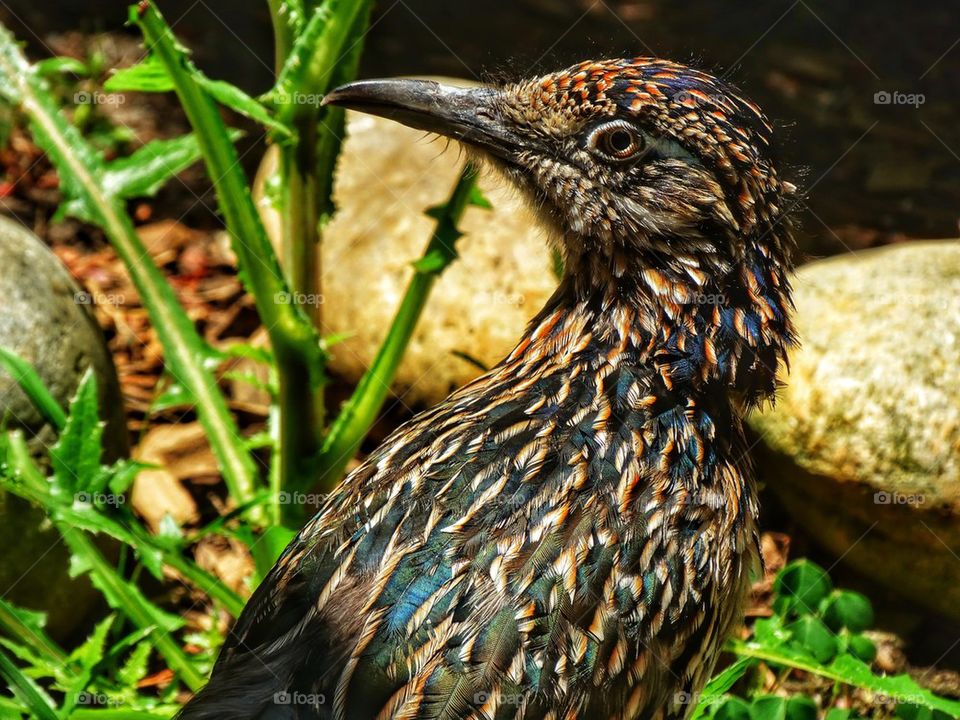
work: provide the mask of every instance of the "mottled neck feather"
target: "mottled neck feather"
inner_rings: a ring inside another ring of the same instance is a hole
[[[583,346],[586,334],[590,343],[613,349],[630,347],[639,359],[656,367],[668,389],[693,397],[725,391],[735,401],[749,407],[774,396],[777,369],[795,340],[791,322],[787,257],[792,246],[788,229],[769,231],[755,241],[746,243],[742,258],[735,265],[725,266],[715,257],[678,252],[676,243],[644,243],[644,249],[609,253],[588,250],[577,256],[568,255],[565,276],[553,297],[532,322],[526,337],[516,352],[531,352],[539,356],[547,342],[555,354],[564,342],[571,348]]]

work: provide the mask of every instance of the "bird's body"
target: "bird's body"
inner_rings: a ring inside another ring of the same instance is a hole
[[[676,92],[721,91],[712,78],[664,61],[624,60],[590,64],[481,97],[477,118],[494,113],[560,142],[575,137],[571,156],[526,149],[504,158],[506,141],[449,133],[494,155],[505,172],[546,209],[564,251],[567,266],[560,287],[510,355],[496,367],[399,429],[348,478],[300,533],[251,600],[224,648],[209,685],[185,710],[182,718],[508,719],[684,718],[713,668],[722,642],[739,620],[752,569],[758,559],[757,505],[741,423],[742,410],[773,392],[776,366],[791,341],[785,256],[790,241],[777,210],[781,188],[752,129],[731,130],[763,118],[726,89],[713,104],[714,126],[693,123],[704,109],[678,115]],[[585,164],[588,152],[605,158],[623,150],[625,139],[588,137],[618,131],[609,118],[643,111],[644,97],[656,111],[637,132],[646,149],[630,167],[613,165],[619,180]],[[552,113],[572,96],[579,116],[565,126]],[[371,89],[357,86],[335,100],[361,105]]]

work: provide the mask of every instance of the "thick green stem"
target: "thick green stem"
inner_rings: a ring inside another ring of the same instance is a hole
[[[204,365],[206,358],[205,345],[179,303],[174,292],[150,257],[121,204],[106,194],[102,184],[100,159],[72,125],[68,123],[50,95],[45,83],[23,57],[14,39],[5,28],[0,28],[0,92],[16,103],[30,120],[38,139],[58,169],[61,179],[88,208],[94,222],[102,228],[131,275],[165,350],[165,361],[170,371],[190,392],[231,494],[241,504],[253,496],[257,474],[213,375]]]
[[[460,235],[457,226],[474,193],[476,170],[472,165],[467,165],[462,172],[448,202],[436,211],[437,225],[423,256],[414,266],[415,273],[409,284],[386,337],[370,367],[363,376],[349,401],[344,405],[329,432],[320,455],[320,487],[327,492],[338,483],[348,462],[355,454],[381,409],[386,398],[391,384],[437,277],[456,258],[455,243]]]
[[[291,294],[252,199],[248,185],[216,104],[195,79],[195,70],[175,40],[169,27],[152,4],[142,3],[132,10],[152,51],[168,70],[185,112],[197,136],[242,272],[254,298],[258,312],[270,338],[278,368],[281,434],[280,470],[284,486],[303,486],[312,476],[320,433],[315,398],[321,387],[323,357],[316,329]]]

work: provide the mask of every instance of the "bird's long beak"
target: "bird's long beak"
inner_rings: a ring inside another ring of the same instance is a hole
[[[355,81],[334,90],[324,98],[323,104],[333,104],[359,111],[392,119],[410,127],[452,138],[481,149],[505,161],[512,162],[521,143],[498,118],[493,106],[497,91],[488,87],[456,87],[425,80],[401,79]]]

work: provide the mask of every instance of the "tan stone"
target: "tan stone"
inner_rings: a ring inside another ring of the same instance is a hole
[[[749,423],[762,439],[759,466],[761,475],[813,537],[850,565],[924,605],[960,619],[960,522],[960,241],[914,242],[812,263],[799,270],[795,284],[797,324],[803,346],[791,355],[791,369],[774,409],[752,415]]]

